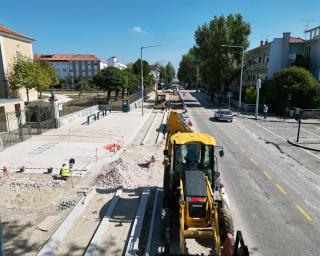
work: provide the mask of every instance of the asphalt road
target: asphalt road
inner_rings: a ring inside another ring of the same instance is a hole
[[[184,99],[193,123],[195,130],[213,135],[217,138],[217,143],[224,147],[225,157],[219,160],[219,166],[229,199],[236,228],[241,230],[252,255],[315,255],[320,255],[320,227],[319,223],[320,211],[320,164],[320,155],[291,146],[286,141],[286,134],[280,134],[266,122],[259,122],[242,118],[235,118],[233,123],[216,122],[212,119],[215,108],[202,94],[185,92]],[[311,131],[310,126],[305,129],[316,134],[317,128]],[[294,137],[294,132],[291,133],[287,137]]]

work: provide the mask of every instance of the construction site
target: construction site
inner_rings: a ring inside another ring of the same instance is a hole
[[[234,231],[232,220],[225,198],[225,190],[220,184],[219,172],[214,162],[223,155],[223,149],[216,145],[215,138],[194,131],[188,112],[178,89],[151,93],[144,106],[144,116],[139,108],[127,113],[113,112],[101,119],[86,125],[84,118],[79,118],[58,129],[52,130],[15,145],[0,153],[2,169],[0,180],[0,209],[3,251],[5,255],[174,255],[249,255],[247,247],[243,243],[241,232]],[[200,148],[201,165],[192,166],[187,159],[191,153],[194,158],[198,154],[191,150]],[[59,174],[62,164],[69,165],[71,175],[65,180],[60,178]],[[175,154],[181,154],[181,162]]]

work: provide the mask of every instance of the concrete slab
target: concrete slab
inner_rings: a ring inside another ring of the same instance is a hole
[[[141,113],[138,109],[128,113],[114,112],[89,126],[82,124],[86,121],[85,118],[79,118],[73,122],[61,128],[39,135],[35,136],[28,140],[13,146],[0,153],[0,167],[5,166],[9,167],[9,171],[15,171],[19,170],[21,166],[25,166],[26,172],[35,173],[42,173],[46,171],[48,167],[53,167],[54,173],[58,173],[61,167],[62,163],[68,162],[69,158],[73,158],[77,161],[73,169],[84,169],[89,163],[97,160],[97,158],[106,158],[111,155],[103,148],[106,144],[122,142],[126,145],[132,140],[132,134],[139,131],[138,127],[141,127],[148,116],[148,111],[142,118]]]

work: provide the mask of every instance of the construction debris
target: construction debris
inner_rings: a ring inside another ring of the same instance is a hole
[[[58,211],[64,210],[68,209],[72,207],[76,204],[77,201],[75,200],[71,200],[67,201],[62,201],[58,206]]]
[[[30,177],[13,177],[11,176],[7,178],[0,180],[0,187],[2,187],[11,191],[23,191],[36,190],[52,188],[57,188],[61,186],[65,181],[57,180],[53,180],[50,176],[49,180],[48,178]]]
[[[127,161],[121,158],[117,160],[112,162],[107,166],[103,167],[102,172],[97,179],[97,184],[102,187],[109,191],[109,190],[113,190],[119,188],[129,189],[133,189],[147,185],[146,182],[149,175],[148,172],[140,168],[135,162]]]

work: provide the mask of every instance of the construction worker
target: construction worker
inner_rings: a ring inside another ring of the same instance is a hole
[[[67,165],[64,163],[62,166],[61,170],[60,168],[60,176],[63,178],[61,179],[67,180],[68,178],[69,176],[70,178],[70,171]]]

